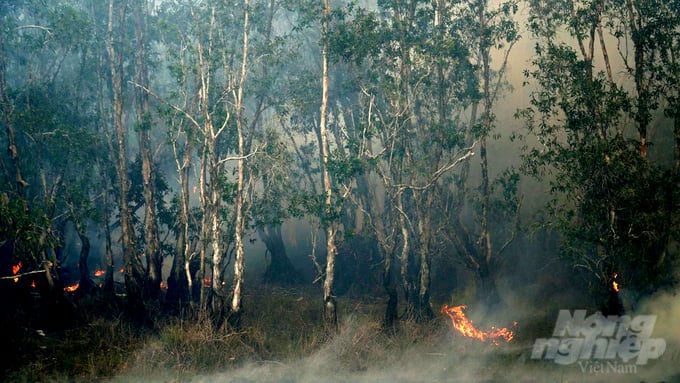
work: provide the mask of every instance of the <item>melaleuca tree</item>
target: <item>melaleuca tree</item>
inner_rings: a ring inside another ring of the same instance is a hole
[[[616,273],[617,282],[629,293],[630,304],[672,281],[672,260],[668,249],[670,237],[677,236],[677,178],[668,167],[654,158],[677,149],[677,144],[658,142],[659,146],[650,146],[652,130],[670,132],[677,115],[669,114],[670,120],[659,119],[661,100],[672,106],[673,94],[665,85],[678,71],[672,66],[673,46],[677,46],[678,15],[670,11],[677,3],[622,1],[589,1],[531,2],[530,27],[537,41],[533,68],[526,73],[537,86],[531,97],[532,107],[522,112],[530,132],[538,141],[538,147],[531,149],[525,157],[527,167],[533,175],[551,174],[552,199],[548,207],[549,223],[563,232],[562,251],[591,286],[604,310],[615,312],[622,309],[620,299],[611,285]]]
[[[293,266],[288,257],[281,231],[283,222],[292,216],[291,196],[293,191],[291,173],[294,169],[290,166],[294,161],[290,152],[283,144],[283,133],[290,132],[284,125],[289,112],[289,98],[285,82],[290,72],[290,65],[295,62],[297,47],[291,36],[292,32],[283,28],[275,28],[276,24],[286,24],[286,19],[291,13],[291,4],[272,0],[253,4],[253,15],[256,19],[252,25],[253,31],[251,42],[252,50],[258,54],[258,65],[254,65],[250,68],[249,89],[252,96],[251,106],[253,110],[245,146],[250,147],[257,143],[267,143],[260,156],[252,158],[246,170],[246,178],[257,185],[251,193],[252,199],[248,214],[259,237],[265,245],[269,261],[264,272],[263,281],[267,283],[288,284],[300,282],[302,277]]]
[[[220,94],[230,97],[236,89],[231,66],[225,60],[233,58],[236,51],[230,42],[237,37],[237,30],[228,10],[216,3],[188,3],[170,2],[165,5],[164,17],[183,17],[187,22],[187,28],[173,30],[177,39],[171,44],[178,44],[186,50],[179,57],[172,53],[169,58],[179,60],[170,64],[171,73],[180,90],[167,96],[156,95],[185,121],[179,123],[191,125],[191,130],[195,132],[200,156],[197,187],[200,202],[199,245],[200,271],[196,279],[201,283],[199,307],[203,313],[210,314],[218,326],[222,324],[228,310],[228,291],[224,279],[226,255],[224,230],[225,218],[227,214],[224,202],[233,202],[233,192],[234,182],[227,179],[224,169],[226,154],[235,150],[234,122],[231,105]],[[146,84],[138,84],[148,93],[156,94]],[[210,281],[206,287],[203,281]],[[182,194],[189,192],[183,188]]]
[[[392,327],[397,316],[399,285],[405,296],[405,316],[419,320],[433,316],[430,304],[430,267],[434,254],[442,252],[451,242],[481,281],[479,292],[488,293],[492,290],[490,266],[492,252],[490,218],[496,205],[486,159],[486,139],[492,135],[494,125],[493,108],[501,93],[507,56],[494,66],[490,58],[493,51],[507,52],[519,37],[513,17],[516,7],[513,2],[490,8],[485,2],[383,2],[378,13],[350,7],[332,33],[332,53],[347,66],[357,90],[353,107],[358,109],[345,134],[350,137],[344,168],[354,169],[355,174],[371,173],[371,177],[359,176],[357,183],[368,185],[377,180],[382,185],[357,194],[354,201],[366,215],[367,228],[374,230],[384,262],[383,281],[388,297],[385,324]],[[482,164],[482,184],[478,192],[468,186],[469,170],[468,160],[479,147]],[[506,209],[512,213],[517,210],[516,177],[508,173],[505,183],[498,183],[509,198]],[[465,229],[468,224],[461,219],[471,198],[481,201],[474,231]],[[501,242],[499,252],[505,247]]]
[[[165,101],[175,106],[158,107],[158,111],[167,130],[167,140],[172,151],[176,168],[179,189],[174,195],[170,210],[174,213],[176,240],[173,262],[168,279],[168,290],[166,294],[166,304],[168,308],[177,309],[186,302],[191,304],[195,301],[192,293],[195,283],[202,289],[201,276],[192,272],[190,265],[195,258],[199,235],[199,222],[203,222],[200,217],[192,214],[190,181],[196,148],[200,146],[199,131],[185,117],[183,111],[189,111],[194,99],[194,78],[190,74],[189,61],[192,57],[187,45],[191,42],[184,33],[184,29],[171,21],[184,19],[186,23],[190,22],[189,7],[181,7],[179,3],[167,3],[158,10],[157,26],[161,36],[159,44],[166,49],[166,56],[168,75],[172,81],[171,89],[165,97]],[[192,191],[196,195],[197,185]]]
[[[261,190],[254,195],[253,205],[250,212],[254,227],[266,247],[269,260],[264,273],[263,279],[265,283],[288,285],[302,282],[302,277],[298,270],[294,267],[287,255],[285,245],[281,231],[282,225],[285,220],[297,215],[296,208],[291,204],[294,197],[293,177],[290,176],[290,165],[293,161],[291,153],[287,150],[279,132],[270,128],[265,133],[264,141],[268,143],[264,152],[252,161],[250,168],[253,177],[261,183]]]
[[[132,318],[139,321],[146,321],[147,317],[143,297],[145,274],[137,243],[131,208],[128,198],[130,185],[128,169],[129,163],[127,149],[129,145],[124,117],[126,104],[125,99],[125,75],[124,71],[126,59],[126,21],[129,16],[123,1],[110,0],[108,4],[106,37],[105,42],[107,54],[106,61],[111,110],[110,116],[112,129],[111,133],[113,160],[115,165],[117,200],[120,223],[121,241],[124,263],[126,295],[128,311]]]
[[[244,241],[249,225],[252,189],[257,182],[258,173],[249,170],[249,162],[266,147],[262,127],[272,96],[257,85],[251,87],[252,78],[265,82],[270,79],[266,66],[272,59],[252,61],[254,57],[270,55],[275,44],[272,21],[278,6],[276,2],[244,2],[235,7],[218,2],[167,2],[161,9],[160,23],[171,34],[161,42],[169,49],[164,51],[170,62],[168,69],[177,89],[161,95],[142,83],[136,85],[160,101],[170,128],[169,135],[181,183],[180,212],[182,226],[178,242],[184,249],[177,261],[184,261],[184,273],[190,273],[189,237],[192,215],[189,206],[189,168],[198,157],[196,192],[199,198],[198,247],[200,271],[191,283],[209,283],[200,288],[200,309],[211,316],[218,328],[227,319],[230,325],[238,327],[240,323],[245,263]],[[227,286],[226,269],[233,254],[234,284]],[[187,19],[187,28],[173,28],[175,18]],[[173,266],[173,283],[182,282],[179,276],[179,263]]]
[[[519,232],[519,212],[521,201],[518,188],[519,176],[512,168],[502,169],[494,180],[490,175],[492,169],[488,153],[488,142],[501,136],[496,132],[498,123],[495,116],[496,105],[504,97],[505,85],[505,75],[511,50],[520,37],[516,15],[519,6],[515,0],[491,4],[487,1],[470,1],[460,3],[450,8],[441,7],[442,17],[456,17],[465,46],[471,51],[471,63],[474,67],[475,87],[471,92],[468,125],[462,131],[469,145],[472,140],[478,141],[479,149],[480,179],[478,187],[470,185],[470,162],[463,163],[461,172],[456,175],[453,203],[453,217],[447,233],[461,259],[476,276],[476,293],[479,300],[492,308],[502,303],[495,282],[495,275],[503,265],[503,253]],[[472,227],[465,222],[466,210],[471,210],[474,218]]]
[[[323,321],[327,332],[331,334],[337,331],[337,299],[335,291],[336,262],[342,229],[341,222],[344,198],[351,190],[342,187],[333,173],[333,152],[344,144],[344,139],[337,135],[338,119],[342,108],[336,108],[334,86],[336,73],[329,59],[332,36],[328,33],[334,20],[330,2],[319,2],[295,2],[288,5],[287,11],[295,15],[297,22],[293,27],[294,37],[311,42],[298,51],[297,59],[289,64],[285,80],[288,101],[279,109],[285,113],[282,126],[297,160],[299,183],[305,187],[293,192],[294,209],[308,216],[314,225],[312,259],[318,275],[313,282],[322,281],[323,299]],[[324,232],[324,259],[320,262],[316,255],[317,231],[319,226]]]
[[[88,295],[94,286],[87,266],[90,253],[90,227],[101,221],[94,208],[102,194],[98,189],[96,160],[101,142],[93,123],[96,119],[96,72],[88,70],[94,65],[94,43],[87,39],[93,28],[86,12],[76,2],[59,1],[46,6],[42,3],[24,2],[15,15],[21,14],[6,42],[24,48],[15,50],[9,55],[4,50],[10,82],[5,82],[6,107],[12,112],[5,116],[15,132],[16,159],[24,181],[21,199],[18,192],[6,190],[8,198],[24,206],[24,212],[30,216],[40,217],[41,232],[33,238],[36,248],[30,251],[22,250],[26,240],[17,236],[22,245],[16,248],[26,271],[44,270],[49,289],[42,289],[44,308],[50,310],[62,301],[63,290],[60,278],[69,253],[63,250],[65,244],[59,240],[65,236],[71,221],[80,240],[80,256],[78,262],[81,276],[77,294]],[[20,222],[18,214],[20,210],[7,214],[8,222]],[[60,316],[46,316],[56,321]]]
[[[151,132],[154,125],[151,110],[150,95],[139,88],[135,88],[136,126],[139,144],[139,159],[141,163],[140,175],[142,179],[143,199],[145,209],[143,230],[144,236],[144,253],[146,257],[146,273],[145,294],[147,298],[159,299],[162,277],[162,255],[159,235],[158,208],[157,203],[159,199],[156,184],[157,174],[151,138]],[[150,48],[152,42],[150,36],[150,3],[145,0],[137,0],[132,3],[132,9],[136,44],[135,73],[135,81],[140,84],[150,84]]]

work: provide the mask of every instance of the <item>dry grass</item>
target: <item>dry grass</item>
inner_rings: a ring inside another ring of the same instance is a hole
[[[450,338],[446,318],[440,317],[426,325],[401,321],[397,333],[387,333],[380,327],[384,303],[374,298],[341,298],[339,302],[341,323],[339,335],[328,339],[322,327],[320,295],[318,291],[259,287],[256,291],[250,291],[245,295],[243,325],[238,331],[214,328],[211,321],[162,315],[158,312],[154,329],[141,331],[119,318],[90,317],[87,323],[67,331],[41,336],[29,336],[22,339],[26,350],[33,348],[37,350],[9,373],[4,380],[13,382],[84,381],[135,381],[182,382],[192,377],[234,370],[246,365],[292,365],[306,359],[331,360],[323,373],[361,373],[370,369],[376,369],[407,363],[414,353],[439,355],[438,351]]]
[[[89,323],[69,330],[51,333],[47,332],[34,331],[21,334],[22,355],[16,355],[20,363],[6,373],[4,381],[13,382],[37,382],[69,380],[86,381],[92,381],[115,374],[118,368],[127,358],[131,350],[143,344],[143,338],[136,329],[123,321],[110,319],[95,319]]]

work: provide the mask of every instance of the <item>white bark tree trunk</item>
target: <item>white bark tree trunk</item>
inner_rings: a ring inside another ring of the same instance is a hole
[[[323,186],[325,197],[325,207],[327,215],[332,213],[333,207],[333,198],[332,183],[330,173],[328,169],[328,163],[330,154],[327,124],[329,84],[328,63],[328,43],[326,40],[329,27],[330,7],[328,0],[324,0],[324,7],[322,23],[322,95],[320,111],[320,116],[319,133],[321,140],[321,148],[323,175]],[[336,223],[329,220],[326,224],[326,259],[325,276],[323,285],[324,303],[324,323],[328,331],[337,331],[337,303],[333,292],[335,268],[335,262],[337,253],[336,240]]]
[[[249,37],[248,31],[249,27],[249,0],[243,0],[244,10],[243,39],[242,58],[239,81],[236,99],[236,122],[238,141],[237,178],[237,187],[234,205],[235,213],[234,233],[235,245],[234,282],[231,306],[230,323],[237,328],[240,324],[240,319],[242,308],[242,291],[244,275],[245,259],[243,241],[243,235],[245,230],[244,207],[244,189],[245,163],[245,147],[243,113],[243,106],[244,88],[246,83],[248,59]]]

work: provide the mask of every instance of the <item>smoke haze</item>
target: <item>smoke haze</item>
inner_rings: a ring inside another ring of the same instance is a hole
[[[405,324],[396,336],[383,333],[378,322],[365,313],[357,312],[346,316],[339,334],[308,357],[294,360],[263,360],[248,363],[228,371],[190,377],[179,377],[163,371],[148,372],[142,365],[130,370],[144,371],[143,376],[127,375],[116,377],[112,382],[130,382],[142,380],[159,382],[186,381],[198,383],[315,383],[319,382],[348,383],[406,383],[429,382],[472,383],[536,383],[540,382],[581,383],[653,383],[680,383],[680,327],[676,324],[680,313],[680,304],[677,293],[660,294],[643,302],[632,315],[657,315],[652,338],[664,338],[667,347],[662,356],[643,365],[635,365],[633,360],[625,363],[619,358],[609,361],[581,360],[569,365],[560,365],[551,360],[537,360],[530,358],[535,338],[550,338],[558,315],[538,318],[542,313],[518,307],[510,307],[492,316],[479,309],[471,308],[467,310],[468,317],[482,328],[494,323],[503,325],[515,318],[520,322],[513,329],[517,336],[508,343],[502,341],[496,346],[462,336],[452,329],[448,318],[442,314],[426,330],[416,330]],[[542,326],[531,321],[544,320]],[[562,307],[573,312],[577,307]],[[415,335],[410,331],[424,331]]]

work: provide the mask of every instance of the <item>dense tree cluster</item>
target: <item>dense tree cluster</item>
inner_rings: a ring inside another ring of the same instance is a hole
[[[456,264],[476,286],[477,299],[492,308],[503,304],[496,282],[497,274],[513,268],[504,258],[516,239],[530,237],[531,228],[560,236],[555,248],[589,285],[595,301],[611,312],[624,309],[612,285],[614,278],[633,292],[632,302],[675,283],[680,222],[680,2],[631,0],[553,1],[426,0],[355,2],[256,0],[229,2],[206,0],[17,0],[0,2],[0,168],[0,229],[2,289],[15,288],[14,276],[39,271],[49,300],[65,295],[62,279],[69,231],[79,240],[79,298],[97,294],[124,298],[130,317],[144,323],[150,305],[178,312],[184,307],[220,326],[240,327],[249,239],[263,242],[269,259],[263,282],[281,284],[322,282],[324,322],[330,332],[337,328],[337,291],[354,282],[386,295],[384,325],[390,329],[402,318],[420,321],[432,318],[433,264]],[[494,165],[489,149],[503,125],[496,117],[498,105],[508,93],[506,74],[512,49],[524,38],[536,46],[525,72],[532,98],[516,115],[526,128],[512,133],[513,147],[523,158],[521,168]],[[312,232],[311,264],[318,274],[308,282],[287,256],[282,226],[294,220],[307,222]],[[523,210],[522,174],[550,185],[549,204],[537,212]],[[102,259],[103,283],[95,283],[88,258]],[[91,251],[92,235],[104,237],[102,253]]]

